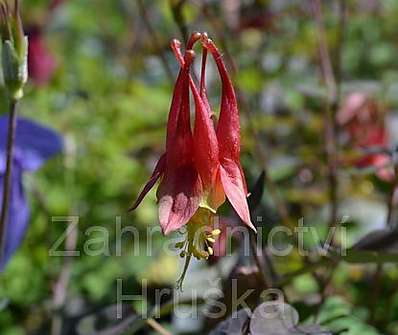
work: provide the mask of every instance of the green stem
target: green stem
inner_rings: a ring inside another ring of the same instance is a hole
[[[186,275],[189,265],[192,255],[192,254],[190,251],[186,256],[186,258],[183,271],[179,279],[177,280],[176,289],[180,289],[182,292],[182,287],[184,279]]]

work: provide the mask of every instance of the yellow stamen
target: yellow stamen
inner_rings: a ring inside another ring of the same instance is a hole
[[[177,282],[176,288],[181,289],[192,256],[199,260],[204,259],[208,259],[210,255],[215,254],[211,244],[215,243],[217,236],[221,234],[221,229],[214,229],[209,234],[209,231],[214,224],[214,216],[212,212],[206,209],[200,208],[191,219],[186,226],[186,237],[185,241],[175,243],[176,248],[183,249],[180,253],[180,257],[185,257],[186,259],[183,271]]]
[[[211,235],[215,237],[216,236],[220,235],[221,234],[221,230],[219,229],[214,229],[211,233]]]

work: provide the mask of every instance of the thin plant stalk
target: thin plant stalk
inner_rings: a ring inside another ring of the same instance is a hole
[[[344,43],[344,38],[346,19],[345,15],[346,9],[346,5],[344,0],[337,0],[339,11],[339,22],[337,34],[337,45],[336,49],[334,67],[333,66],[326,37],[324,19],[322,11],[322,4],[320,0],[311,0],[312,13],[317,27],[317,35],[320,60],[320,67],[326,86],[328,94],[326,104],[325,127],[325,150],[327,158],[329,198],[330,207],[328,227],[331,228],[339,224],[338,219],[338,209],[339,205],[338,196],[338,154],[336,113],[340,107],[341,93],[341,60]],[[324,278],[315,275],[315,279],[319,282],[321,289],[321,300],[317,307],[316,317],[319,316],[320,309],[327,297],[327,291],[333,278],[334,272],[338,265],[337,262],[328,272]],[[335,237],[335,229],[329,246],[333,248]]]
[[[13,164],[15,135],[16,131],[17,119],[17,107],[16,109],[17,101],[12,99],[10,103],[10,112],[8,122],[7,144],[6,153],[6,167],[3,184],[3,193],[1,209],[0,224],[0,258],[2,258],[4,253],[6,231],[7,227],[6,223],[8,218],[8,214],[11,194],[12,176],[13,171],[12,170]]]
[[[337,164],[338,149],[337,146],[337,133],[336,114],[339,108],[341,97],[341,57],[344,41],[345,21],[345,1],[338,0],[339,12],[339,25],[337,33],[337,42],[335,66],[334,69],[332,62],[329,49],[327,44],[325,28],[321,2],[320,0],[311,0],[312,10],[317,27],[317,33],[320,61],[320,65],[322,73],[328,92],[325,121],[325,149],[327,157],[330,209],[329,227],[336,225],[338,217],[338,187]]]

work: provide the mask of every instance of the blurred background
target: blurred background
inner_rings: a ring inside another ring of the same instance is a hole
[[[347,230],[348,247],[360,243],[354,258],[319,267],[322,258],[309,256],[304,259],[293,253],[285,257],[272,257],[274,277],[285,279],[284,290],[303,322],[320,323],[335,334],[398,334],[398,269],[394,264],[396,236],[385,229],[395,225],[396,183],[394,164],[398,125],[398,59],[397,54],[398,2],[393,0],[302,1],[290,0],[157,1],[147,0],[123,0],[70,1],[29,0],[21,4],[25,31],[29,38],[29,82],[19,108],[19,114],[59,131],[65,142],[64,153],[51,160],[39,172],[24,175],[24,183],[32,213],[26,237],[0,277],[0,331],[1,335],[48,334],[162,334],[149,324],[117,333],[113,328],[121,321],[114,318],[118,278],[123,280],[123,294],[141,294],[143,278],[148,282],[148,300],[125,303],[125,316],[131,321],[139,311],[153,307],[153,293],[156,288],[172,288],[182,269],[180,258],[161,251],[168,238],[154,233],[152,255],[145,254],[146,227],[159,225],[154,190],[134,213],[128,215],[127,210],[151,172],[165,145],[165,129],[174,81],[179,67],[168,46],[172,38],[183,40],[193,31],[207,31],[222,51],[239,96],[242,128],[242,163],[251,189],[257,183],[258,198],[253,215],[262,219],[265,240],[269,229],[284,222],[294,222],[303,217],[305,224],[315,227],[321,241],[326,237],[328,224],[335,217]],[[227,291],[232,278],[237,278],[241,288],[261,288],[252,261],[239,256],[239,242],[235,241],[232,257],[216,257],[208,262],[193,263],[186,279],[186,293],[191,286],[206,287],[208,278],[223,277],[218,287]],[[158,322],[172,334],[207,334],[221,319],[178,317],[166,310]],[[51,217],[79,216],[78,232],[67,235],[58,250],[81,250],[80,257],[50,257],[49,250],[67,229],[67,221],[53,222]],[[143,233],[139,244],[126,233],[121,257],[115,257],[115,220],[120,220],[122,227],[135,226]],[[217,111],[220,94],[218,75],[212,62],[207,75],[209,97]],[[103,230],[87,230],[93,226],[107,228],[110,256],[103,252]],[[237,219],[226,204],[221,213],[227,222]],[[84,249],[98,250],[98,256],[86,256]],[[304,242],[310,250],[318,241],[309,239]],[[390,256],[388,264],[378,253],[387,252]],[[144,249],[137,255],[131,255],[134,247]],[[258,303],[257,295],[248,305],[255,307]],[[373,260],[361,249],[372,250]],[[2,113],[6,112],[5,104],[0,105]],[[265,181],[259,177],[265,169]]]

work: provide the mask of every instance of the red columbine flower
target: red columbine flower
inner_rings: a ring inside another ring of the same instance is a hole
[[[164,235],[187,225],[187,239],[175,245],[182,249],[181,256],[186,257],[187,262],[179,282],[181,284],[191,256],[201,259],[213,254],[212,244],[221,232],[215,225],[214,215],[226,196],[244,223],[255,230],[251,222],[247,199],[247,191],[245,179],[240,162],[240,130],[239,115],[235,93],[219,51],[206,34],[194,33],[188,42],[184,57],[181,53],[179,41],[173,40],[171,46],[181,66],[174,90],[167,128],[166,153],[160,158],[150,179],[145,186],[132,208],[136,208],[158,179],[161,179],[157,194],[159,205],[159,219]],[[219,122],[215,125],[212,111],[207,98],[204,78],[207,58],[207,49],[212,54],[218,68],[222,82],[222,95]],[[189,72],[194,56],[192,47],[200,39],[204,47],[199,91]],[[193,133],[190,124],[190,101],[189,88],[191,88],[195,104],[195,120]]]
[[[190,83],[196,106],[194,134],[194,151],[196,166],[202,180],[204,193],[201,204],[203,208],[207,208],[214,212],[224,201],[226,196],[244,223],[253,229],[255,229],[251,222],[247,199],[247,188],[243,171],[240,162],[240,127],[239,114],[235,92],[220,53],[212,40],[208,38],[206,34],[201,34],[201,40],[205,49],[203,54],[202,69],[199,93],[191,78]],[[218,68],[222,82],[222,97],[219,121],[215,128],[212,118],[212,112],[208,102],[204,81],[207,50],[211,52]],[[172,43],[172,48],[181,63],[183,59],[179,48],[180,43],[174,39]],[[197,35],[193,34],[188,46],[193,45],[192,40],[198,40]]]
[[[199,207],[215,212],[224,201],[225,194],[244,223],[253,228],[247,203],[247,190],[244,176],[240,163],[240,124],[236,98],[234,90],[221,56],[214,43],[204,34],[194,33],[187,45],[187,50],[184,58],[180,50],[180,43],[176,40],[172,40],[172,48],[181,64],[181,70],[176,82],[169,117],[167,129],[166,152],[160,159],[150,179],[145,186],[132,208],[135,209],[160,177],[161,179],[157,195],[159,202],[159,213],[160,223],[165,234],[180,228],[190,220]],[[207,99],[204,81],[206,54],[207,49],[211,52],[219,70],[222,83],[222,95],[220,116],[216,128],[211,117],[212,113]],[[203,60],[200,93],[189,74],[189,70],[195,54],[191,49],[193,45],[200,37],[205,50]],[[190,126],[189,85],[191,88],[195,103],[195,122],[193,135]]]

